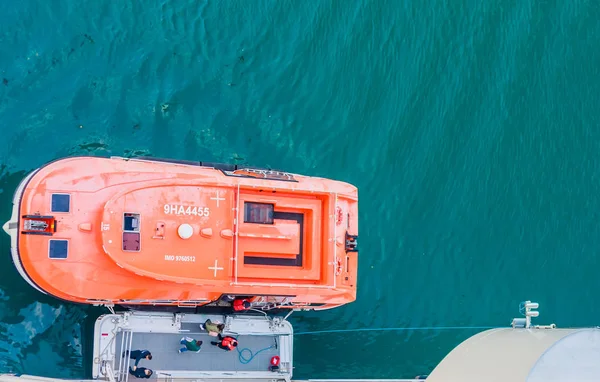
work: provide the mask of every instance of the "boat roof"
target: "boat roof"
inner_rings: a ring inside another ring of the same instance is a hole
[[[305,300],[317,300],[337,304],[355,300],[357,253],[347,253],[344,246],[345,232],[357,231],[357,190],[347,183],[292,174],[283,180],[258,179],[209,168],[148,161],[130,161],[112,158],[70,158],[43,168],[34,175],[22,193],[20,216],[37,213],[55,218],[56,230],[51,236],[21,235],[19,239],[19,255],[28,274],[45,290],[68,297],[85,296],[87,300],[119,299],[132,302],[157,299],[203,301],[213,300],[223,293],[237,294],[307,296]],[[307,288],[320,290],[311,292],[302,292]]]
[[[333,262],[334,252],[324,252],[324,257],[310,256],[314,246],[304,240],[304,224],[319,225],[321,199],[295,199],[284,195],[264,196],[258,193],[241,191],[239,195],[230,187],[216,187],[180,184],[160,181],[155,186],[123,191],[111,198],[104,206],[102,221],[102,244],[106,253],[120,266],[137,274],[152,277],[156,279],[199,284],[231,282],[235,279],[281,279],[305,283],[309,281],[325,285],[326,279],[321,277],[320,261]],[[320,243],[323,239],[321,230],[317,228],[311,232],[314,243]],[[271,215],[258,224],[251,220],[253,214]],[[234,247],[233,237],[236,219],[239,219],[237,248]],[[284,273],[272,273],[273,269],[264,266],[288,267]],[[304,215],[299,211],[310,211],[313,217],[310,221],[304,221]],[[244,256],[243,261],[235,262],[236,252]],[[291,210],[280,213],[279,208]]]

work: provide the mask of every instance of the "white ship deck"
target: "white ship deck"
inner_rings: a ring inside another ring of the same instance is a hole
[[[170,313],[140,313],[101,316],[97,321],[95,331],[93,377],[110,380],[111,373],[117,382],[138,379],[127,372],[136,360],[122,357],[124,350],[150,350],[153,360],[142,359],[137,366],[148,368],[153,371],[152,379],[210,379],[214,378],[257,379],[279,379],[290,380],[292,375],[293,332],[290,324],[286,321],[275,322],[262,316],[220,316],[195,314],[191,315],[174,315]],[[224,335],[231,335],[239,340],[238,350],[226,351],[212,345],[211,341],[218,342],[218,338],[211,336],[200,330],[199,324],[204,322],[207,318],[225,323]],[[183,336],[203,341],[200,352],[177,352],[182,346],[180,341]],[[280,356],[280,372],[269,372],[271,356]]]
[[[240,359],[238,350],[226,351],[210,344],[211,341],[218,341],[218,339],[207,334],[199,332],[198,325],[185,324],[181,326],[191,331],[183,335],[203,341],[200,353],[190,352],[178,353],[178,349],[184,346],[179,343],[183,334],[163,333],[133,333],[131,346],[131,350],[142,349],[147,349],[153,354],[153,360],[141,360],[138,365],[155,370],[181,370],[192,371],[196,370],[209,371],[267,371],[272,356],[279,355],[279,350],[276,346],[276,336],[241,335],[236,337],[239,341],[239,351],[247,347],[254,355],[262,349],[267,349],[259,353],[248,364],[243,364]],[[123,335],[119,333],[116,340],[117,346],[116,354],[122,354],[121,344]],[[242,354],[244,358],[248,359],[253,355],[245,350]]]

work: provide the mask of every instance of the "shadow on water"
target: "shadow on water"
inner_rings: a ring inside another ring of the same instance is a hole
[[[40,293],[23,280],[11,261],[9,236],[3,232],[0,235],[0,366],[0,372],[23,373],[61,378],[79,378],[83,375],[87,378],[91,378],[91,363],[83,361],[90,358],[93,344],[93,326],[96,319],[100,314],[106,313],[105,309],[68,303]],[[0,169],[0,217],[2,224],[10,218],[12,207],[12,199],[14,191],[28,171],[9,172],[3,165]]]
[[[10,254],[10,238],[6,233],[2,232],[0,236],[0,247],[3,255],[0,258],[0,268],[2,271],[0,281],[0,288],[6,292],[9,296],[14,296],[24,302],[30,300],[29,302],[35,302],[40,297],[35,294],[28,294],[23,292],[31,288],[19,275],[13,265]],[[28,171],[21,171],[13,173],[8,172],[4,165],[0,169],[0,216],[3,224],[10,218],[12,210],[12,199],[14,191],[22,179],[27,175]]]

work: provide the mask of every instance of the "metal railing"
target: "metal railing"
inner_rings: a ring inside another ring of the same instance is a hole
[[[113,367],[110,361],[103,361],[102,364],[103,374],[105,375],[109,382],[116,382]]]
[[[120,350],[121,354],[116,354],[119,358],[117,370],[117,382],[127,382],[129,377],[129,372],[131,357],[130,359],[130,354],[133,336],[133,332],[130,330],[121,330],[121,343]]]

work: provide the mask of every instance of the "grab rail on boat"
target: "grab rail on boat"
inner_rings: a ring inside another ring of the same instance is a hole
[[[140,309],[147,305],[154,306],[167,306],[190,307],[199,307],[210,303],[212,301],[208,299],[190,300],[160,300],[138,299],[103,300],[101,299],[87,299],[87,302],[95,306],[104,306],[110,310],[113,315],[114,313],[114,305],[120,305],[124,306],[131,305],[139,306]]]

